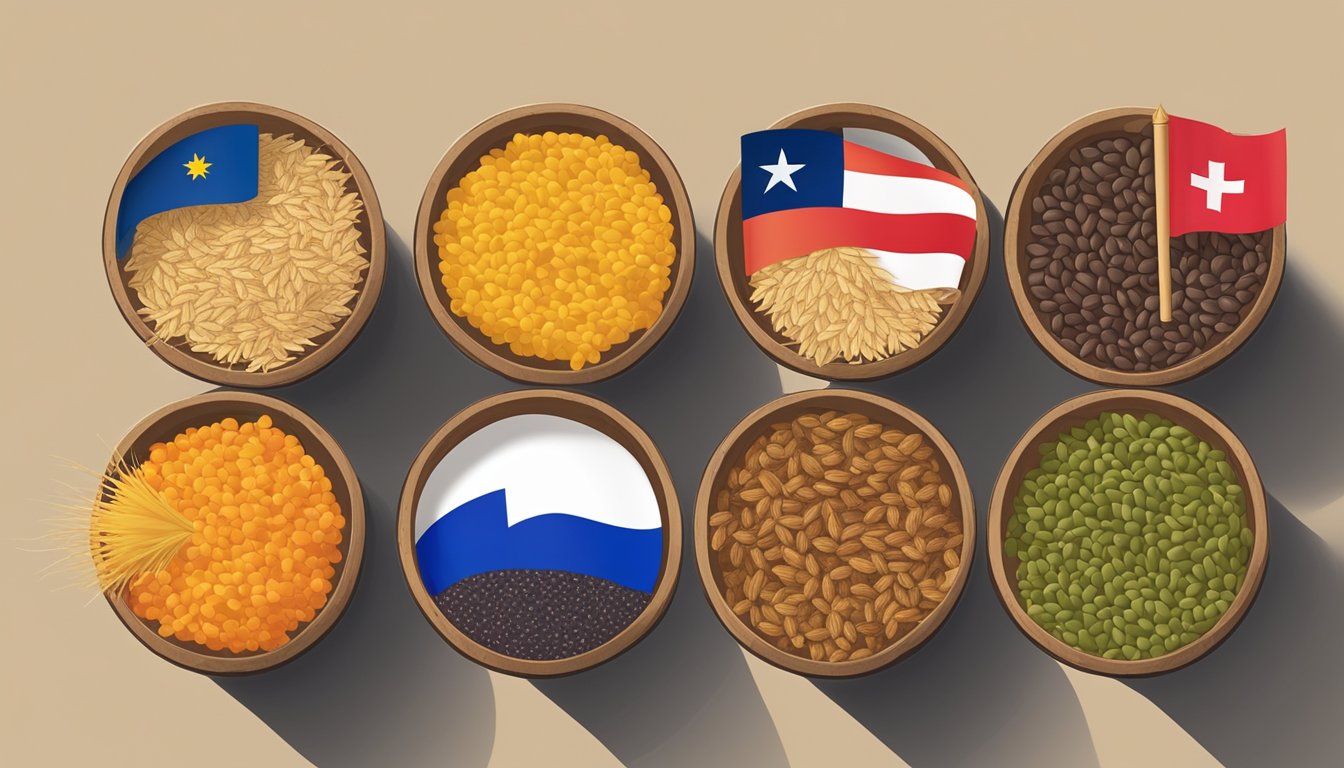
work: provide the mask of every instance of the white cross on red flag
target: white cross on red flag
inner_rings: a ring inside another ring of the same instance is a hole
[[[1286,221],[1286,133],[1284,129],[1264,135],[1236,135],[1204,122],[1169,116],[1169,163],[1170,235],[1174,237],[1190,232],[1213,231],[1228,233],[1249,233],[1272,228]]]

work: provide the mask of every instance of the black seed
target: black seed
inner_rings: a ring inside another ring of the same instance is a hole
[[[594,649],[609,641],[632,623],[648,605],[652,595],[595,577],[565,571],[545,570],[501,570],[471,576],[452,585],[433,599],[447,619],[476,643],[514,659],[549,660],[569,658]]]

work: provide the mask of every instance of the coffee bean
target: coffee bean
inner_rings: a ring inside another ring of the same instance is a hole
[[[1268,273],[1273,231],[1238,235],[1198,232],[1171,239],[1173,321],[1163,324],[1158,315],[1156,230],[1151,129],[1146,126],[1141,133],[1109,135],[1073,146],[1052,170],[1031,203],[1031,238],[1025,248],[1026,283],[1032,303],[1048,320],[1047,325],[1063,346],[1088,363],[1122,371],[1161,370],[1199,355],[1235,330],[1259,296]]]

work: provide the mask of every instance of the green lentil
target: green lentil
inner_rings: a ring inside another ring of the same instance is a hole
[[[1189,644],[1215,625],[1243,585],[1254,537],[1246,523],[1244,493],[1225,455],[1181,426],[1156,415],[1104,412],[1097,418],[1059,435],[1059,440],[1040,445],[1041,463],[1027,473],[1017,493],[1004,544],[1005,555],[1019,558],[1016,574],[1019,595],[1030,617],[1057,638],[1085,652],[1110,659],[1156,658]]]

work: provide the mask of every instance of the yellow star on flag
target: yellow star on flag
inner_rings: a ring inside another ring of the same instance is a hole
[[[208,169],[214,164],[205,161],[205,158],[193,153],[193,158],[190,162],[183,164],[192,180],[208,176]]]

